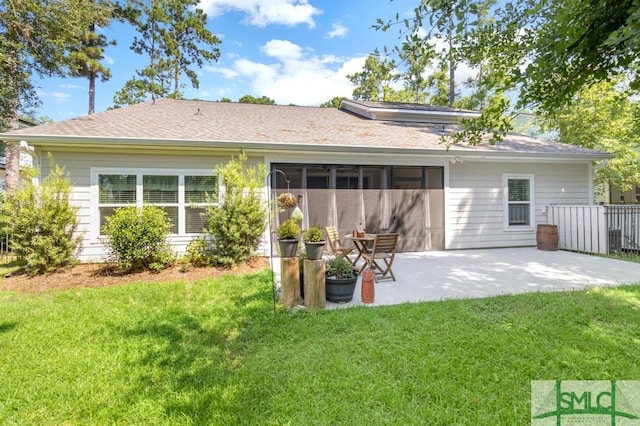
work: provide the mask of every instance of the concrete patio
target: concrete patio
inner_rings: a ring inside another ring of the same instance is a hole
[[[377,282],[375,288],[375,303],[367,306],[376,306],[457,298],[478,298],[517,293],[574,290],[597,286],[612,286],[624,284],[640,283],[640,263],[629,262],[564,251],[540,251],[534,247],[520,248],[465,250],[441,252],[398,253],[392,268],[397,281],[385,280]],[[361,279],[359,279],[352,302],[341,304],[327,302],[327,308],[340,308],[361,305],[360,292]],[[274,261],[274,268],[279,281],[279,261]]]

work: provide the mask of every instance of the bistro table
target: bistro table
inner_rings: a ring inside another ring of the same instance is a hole
[[[367,233],[360,236],[355,236],[351,234],[345,235],[343,239],[353,241],[354,246],[357,252],[357,256],[352,262],[355,266],[360,259],[362,258],[363,254],[369,253],[371,249],[370,245],[375,241],[376,235]],[[366,264],[358,270],[358,273],[362,272]]]

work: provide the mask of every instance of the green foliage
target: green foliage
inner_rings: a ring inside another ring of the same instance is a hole
[[[356,87],[353,91],[353,95],[354,99],[374,101],[386,101],[388,94],[392,92],[390,84],[398,78],[393,73],[396,64],[392,61],[388,61],[385,59],[381,59],[371,54],[366,60],[362,71],[346,76]]]
[[[12,251],[18,261],[25,263],[27,272],[31,274],[48,273],[75,262],[74,256],[79,243],[79,237],[74,237],[77,207],[72,206],[70,201],[72,184],[64,169],[56,165],[47,177],[43,180],[41,185],[35,185],[31,181],[23,182],[23,185],[7,194],[0,208],[0,231],[10,235]]]
[[[348,99],[344,97],[334,97],[331,99],[321,104],[320,105],[321,108],[339,108],[341,104],[342,100]]]
[[[154,99],[165,96],[178,99],[182,97],[180,82],[181,76],[186,76],[194,88],[200,87],[197,72],[193,67],[202,68],[204,64],[218,59],[220,53],[217,46],[221,41],[206,28],[207,16],[198,6],[200,0],[129,0],[122,12],[124,18],[128,20],[139,33],[134,39],[131,48],[135,53],[148,56],[149,64],[141,70],[136,70],[136,76],[124,84],[123,88],[114,95],[114,103],[116,107],[141,102],[149,98]]]
[[[353,278],[357,276],[357,274],[352,265],[346,258],[342,257],[332,257],[325,262],[326,272],[326,276],[335,278],[340,279]]]
[[[170,229],[170,224],[163,209],[156,206],[146,206],[140,207],[130,206],[116,209],[112,216],[107,217],[103,232],[107,237],[105,243],[120,268],[127,271],[131,271],[143,269],[160,270],[164,268],[176,259],[167,241]]]
[[[255,252],[264,232],[267,222],[267,211],[263,198],[264,184],[266,176],[266,169],[262,163],[248,167],[246,154],[242,153],[225,164],[216,166],[216,170],[223,188],[221,199],[217,200],[215,205],[207,206],[205,213],[205,232],[214,243],[212,250],[212,263],[223,266],[231,266],[249,259]]]
[[[257,98],[247,94],[238,99],[238,103],[263,104],[261,105],[274,105],[276,104],[275,100],[272,99],[268,97],[264,96]]]
[[[601,82],[584,89],[575,96],[573,102],[565,107],[544,116],[547,128],[558,131],[558,141],[612,153],[615,157],[605,162],[595,170],[597,182],[610,184],[622,191],[626,191],[636,186],[640,186],[640,103],[633,99],[613,82]]]
[[[308,228],[304,231],[303,240],[306,242],[319,242],[324,240],[324,232],[321,227],[317,225],[313,225]]]
[[[451,39],[449,56],[479,70],[478,87],[483,93],[482,97],[501,96],[510,91],[518,91],[516,104],[507,103],[506,109],[497,102],[482,104],[483,119],[475,123],[468,122],[464,132],[453,142],[466,141],[477,144],[484,132],[493,132],[493,140],[501,140],[505,131],[510,129],[510,115],[524,109],[540,113],[552,113],[556,110],[570,105],[575,95],[595,82],[605,81],[620,76],[630,79],[630,89],[636,94],[640,88],[640,73],[634,71],[640,51],[640,3],[628,0],[613,4],[604,0],[550,0],[542,2],[535,0],[518,0],[500,4],[493,0],[463,0],[454,2],[437,0],[426,0],[419,3],[411,17],[399,17],[385,22],[379,18],[376,28],[384,31],[397,27],[401,35],[411,40],[420,30],[424,35],[419,43],[428,43],[434,38]]]
[[[294,239],[298,239],[301,231],[299,226],[296,221],[292,219],[288,219],[280,225],[277,231],[278,233],[278,238],[284,240]]]
[[[191,240],[187,247],[185,257],[185,261],[192,265],[197,267],[208,266],[212,264],[214,255],[213,253],[212,246],[204,236],[198,236]]]

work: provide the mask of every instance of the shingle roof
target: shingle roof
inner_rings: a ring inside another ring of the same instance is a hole
[[[248,104],[187,100],[159,99],[154,103],[148,102],[35,127],[22,129],[0,135],[0,140],[18,136],[26,140],[44,140],[48,137],[63,138],[108,138],[155,141],[173,141],[187,146],[195,142],[239,143],[244,142],[265,143],[285,146],[292,145],[306,145],[328,150],[332,147],[372,149],[376,148],[445,151],[446,147],[441,142],[441,136],[458,130],[457,126],[422,123],[371,120],[334,108]],[[452,147],[449,153],[532,153],[606,157],[601,153],[575,146],[519,135],[509,135],[504,142],[493,146],[486,144],[473,147],[458,145]]]

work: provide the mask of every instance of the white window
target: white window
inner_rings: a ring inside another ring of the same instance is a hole
[[[92,180],[97,190],[97,207],[94,228],[97,236],[105,223],[105,219],[113,214],[117,208],[132,205],[140,206],[145,205],[154,205],[162,208],[166,213],[171,223],[170,233],[179,235],[201,233],[204,225],[202,215],[206,207],[217,202],[218,190],[218,184],[217,177],[208,172],[199,170],[174,172],[165,170],[143,169],[128,170],[118,169],[92,169]]]
[[[504,206],[505,229],[513,230],[530,229],[534,227],[534,213],[535,209],[534,204],[534,180],[533,175],[503,175]]]

